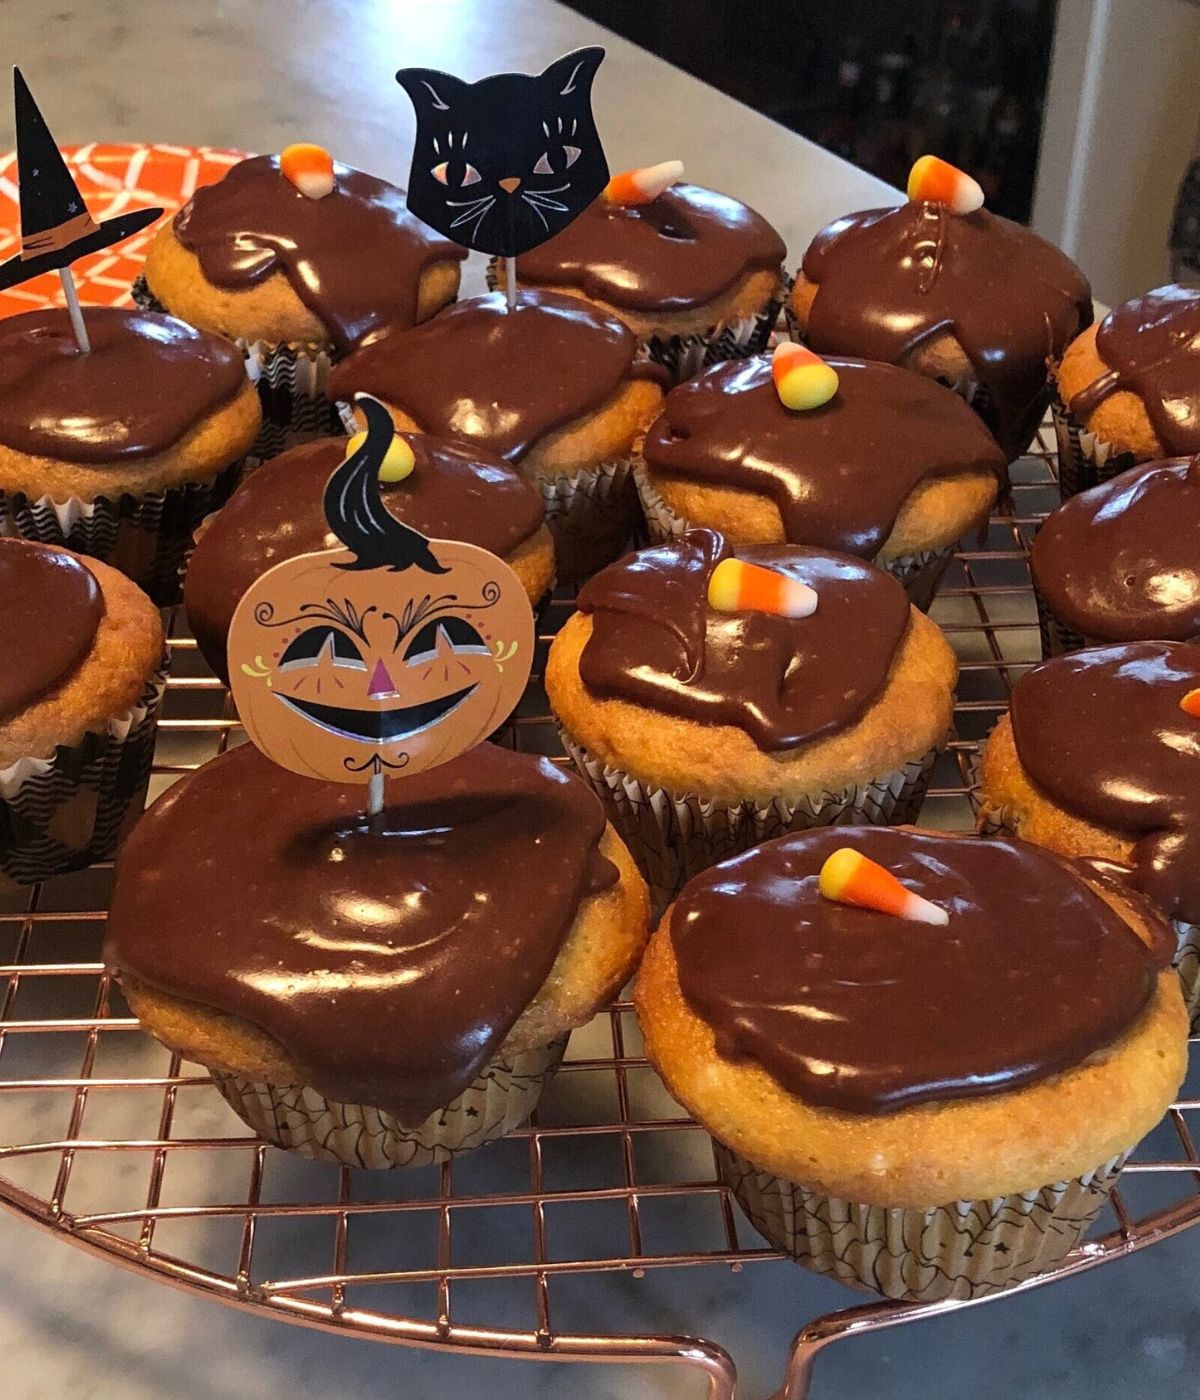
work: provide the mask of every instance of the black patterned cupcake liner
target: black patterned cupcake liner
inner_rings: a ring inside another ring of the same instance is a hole
[[[60,745],[51,758],[23,758],[0,772],[0,870],[10,880],[24,885],[110,858],[142,809],[151,770],[157,722],[166,682],[166,658],[161,668],[147,683],[135,707],[128,713],[109,722],[103,732],[88,732],[77,745]]]
[[[1134,452],[1118,450],[1086,429],[1064,406],[1058,394],[1053,392],[1050,405],[1058,452],[1060,495],[1064,500],[1109,480],[1138,464]]]
[[[546,522],[554,541],[557,580],[561,583],[578,584],[640,543],[644,523],[633,476],[633,458],[619,458],[590,466],[568,475],[545,477],[527,475],[542,496]]]

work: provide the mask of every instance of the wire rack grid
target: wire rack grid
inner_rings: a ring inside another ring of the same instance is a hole
[[[0,1203],[59,1236],[163,1280],[290,1320],[412,1345],[456,1347],[512,1356],[689,1364],[705,1378],[710,1400],[732,1400],[737,1372],[729,1354],[714,1340],[621,1328],[599,1336],[594,1313],[577,1306],[574,1284],[590,1275],[706,1267],[731,1272],[776,1256],[749,1226],[716,1178],[708,1136],[671,1101],[645,1060],[631,1004],[619,999],[575,1036],[533,1122],[504,1141],[440,1167],[376,1174],[304,1161],[257,1142],[227,1108],[202,1068],[182,1062],[140,1031],[98,955],[112,869],[99,866],[4,896],[0,906]],[[933,612],[960,654],[961,674],[954,735],[939,763],[922,820],[945,830],[971,827],[970,780],[979,744],[1002,712],[1011,683],[1040,653],[1026,562],[1033,529],[1057,497],[1048,437],[1016,468],[1012,500],[958,553]],[[1094,1235],[1040,1284],[1135,1251],[1200,1220],[1200,1162],[1187,1119],[1200,1100],[1184,1098],[1136,1155]],[[242,737],[226,691],[205,668],[178,615],[171,618],[172,668],[150,795]],[[871,1302],[810,1321],[791,1343],[780,1400],[807,1397],[816,1356],[833,1341],[975,1304],[902,1304]],[[533,681],[504,739],[520,748],[562,758],[538,677],[547,641],[571,610],[571,597],[560,595],[545,616]]]

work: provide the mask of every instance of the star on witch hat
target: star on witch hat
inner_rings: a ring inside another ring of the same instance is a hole
[[[161,208],[138,209],[99,223],[95,222],[18,68],[13,69],[22,246],[19,254],[0,265],[0,291],[47,271],[61,269],[83,255],[109,246],[145,228],[164,212]]]

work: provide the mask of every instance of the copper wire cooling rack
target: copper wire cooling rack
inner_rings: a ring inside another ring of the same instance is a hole
[[[619,1000],[577,1034],[535,1120],[509,1139],[439,1168],[378,1174],[306,1162],[256,1142],[196,1066],[181,1062],[142,1033],[97,958],[112,870],[98,867],[12,895],[0,908],[0,1145],[0,1202],[52,1233],[134,1268],[222,1300],[319,1327],[358,1331],[391,1342],[563,1360],[676,1362],[704,1375],[710,1400],[733,1400],[736,1367],[721,1345],[697,1337],[645,1334],[601,1335],[595,1312],[575,1307],[578,1281],[602,1273],[709,1268],[735,1290],[740,1267],[777,1257],[751,1229],[716,1179],[708,1137],[673,1104],[645,1062],[630,1004]],[[1040,652],[1026,563],[1031,532],[1056,499],[1051,453],[1045,449],[1018,464],[1012,504],[958,554],[933,613],[951,638],[963,663],[954,739],[939,764],[922,820],[946,829],[970,828],[969,782],[977,747],[1004,708],[1010,684]],[[1179,1102],[1132,1162],[1093,1237],[1037,1285],[1128,1254],[1200,1221],[1200,1162],[1188,1123],[1199,1099]],[[205,669],[179,618],[172,619],[173,670],[158,746],[152,794],[241,737],[226,691]],[[807,1397],[816,1355],[833,1341],[976,1304],[909,1305],[874,1302],[819,1317],[793,1340],[779,1400]],[[521,749],[559,753],[536,677],[507,737]],[[542,645],[571,609],[565,596],[549,609]]]

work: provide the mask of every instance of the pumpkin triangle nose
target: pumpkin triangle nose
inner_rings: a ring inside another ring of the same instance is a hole
[[[378,698],[396,694],[395,685],[382,659],[376,662],[368,687],[368,698]]]
[[[507,193],[512,194],[520,187],[521,183],[520,177],[507,177],[497,181],[499,187]]]

